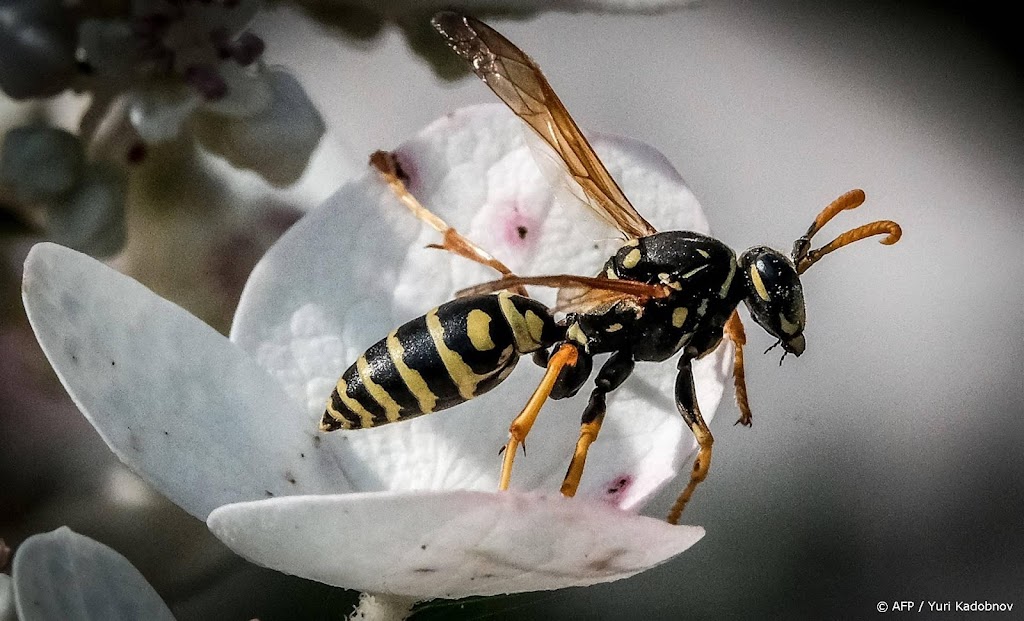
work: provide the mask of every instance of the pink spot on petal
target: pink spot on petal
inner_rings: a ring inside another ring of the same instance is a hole
[[[604,495],[605,502],[616,506],[620,504],[623,498],[634,482],[633,476],[628,474],[624,474],[610,480],[605,486]]]
[[[539,235],[540,221],[534,217],[523,212],[514,203],[507,208],[499,210],[500,228],[503,240],[508,247],[514,249],[524,249],[532,247]]]

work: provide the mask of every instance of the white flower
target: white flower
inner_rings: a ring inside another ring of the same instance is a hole
[[[10,579],[0,573],[0,619],[8,619],[5,613],[23,621],[135,621],[143,618],[149,621],[173,621],[174,617],[153,588],[130,562],[112,549],[89,538],[63,527],[51,532],[30,537],[21,544],[14,557]]]
[[[401,206],[373,171],[366,172],[293,227],[263,258],[245,287],[229,340],[139,284],[80,254],[48,243],[35,247],[26,262],[23,298],[38,339],[69,393],[118,456],[169,498],[202,520],[232,549],[259,564],[329,584],[422,599],[557,588],[615,580],[657,565],[689,547],[704,534],[700,527],[676,526],[634,513],[662,486],[673,479],[696,445],[673,406],[674,364],[644,364],[609,400],[609,413],[575,499],[562,498],[557,491],[577,436],[585,397],[548,402],[529,438],[529,453],[517,460],[510,493],[495,492],[507,427],[538,381],[541,370],[525,360],[502,386],[466,404],[412,421],[352,432],[317,433],[317,423],[336,378],[364,349],[398,325],[451,297],[456,289],[494,277],[482,267],[423,245],[439,239]],[[459,109],[396,150],[413,192],[432,209],[521,274],[596,273],[614,246],[616,233],[575,206],[558,206],[523,142],[522,124],[500,105]],[[594,144],[639,210],[658,228],[707,230],[697,202],[661,154],[635,141],[601,138]],[[695,374],[703,410],[709,418],[717,406],[729,366],[725,348],[700,363]],[[552,291],[536,293],[550,303]]]
[[[81,79],[79,87],[94,91],[94,107],[82,129],[87,133],[100,130],[104,116],[126,114],[135,133],[148,145],[174,140],[187,128],[204,147],[239,167],[253,170],[275,185],[286,185],[298,180],[326,128],[323,120],[296,79],[281,68],[269,68],[261,61],[265,42],[246,28],[262,4],[256,0],[221,2],[168,2],[160,0],[133,0],[131,17],[83,20],[79,28],[79,50],[90,75]],[[140,149],[134,149],[128,157],[139,157]]]

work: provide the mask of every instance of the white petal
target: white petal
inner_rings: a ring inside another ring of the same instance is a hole
[[[129,119],[141,138],[148,143],[160,143],[174,139],[179,133],[184,123],[200,104],[201,97],[183,84],[168,84],[139,90],[132,93],[128,106]]]
[[[13,562],[13,579],[17,609],[21,621],[61,621],[73,619],[77,621],[131,621],[142,619],[157,621],[175,619],[153,588],[130,562],[112,549],[89,538],[63,527],[52,532],[31,537],[20,546]]]
[[[270,91],[270,98],[261,111],[251,116],[235,118],[204,114],[197,119],[196,134],[204,146],[214,153],[223,157],[236,167],[253,170],[275,185],[281,186],[293,183],[300,177],[326,128],[324,121],[298,81],[284,70],[277,69],[266,72],[264,76]]]
[[[493,272],[447,253],[422,248],[440,238],[399,205],[373,172],[348,184],[289,231],[258,264],[242,296],[231,338],[260,360],[306,408],[311,429],[315,424],[338,377],[366,348],[400,324],[451,298],[456,289],[494,278]],[[522,124],[501,105],[464,108],[437,122],[396,151],[410,179],[410,188],[425,204],[520,274],[596,273],[615,247],[616,233],[576,205],[558,205],[524,143]],[[497,451],[506,441],[508,425],[539,380],[541,370],[524,360],[501,387],[466,404],[409,422],[325,436],[324,443],[337,448],[343,462],[365,464],[365,472],[350,471],[359,490],[460,488],[494,490],[500,463]],[[609,398],[609,414],[591,455],[580,493],[585,496],[605,496],[620,507],[633,507],[671,477],[693,443],[672,402],[674,364],[640,364],[634,376]],[[595,146],[641,212],[661,229],[708,229],[696,200],[661,154],[632,140],[594,139]],[[558,487],[575,443],[586,396],[548,403],[528,440],[529,454],[518,459],[512,483],[515,488],[552,490]],[[700,363],[698,387],[706,419],[712,416],[721,395],[726,374],[719,353]],[[537,298],[552,303],[554,292],[536,289]]]
[[[94,256],[109,256],[120,250],[124,243],[124,191],[125,181],[120,171],[110,164],[102,163],[91,163],[85,167],[74,189],[63,200],[53,203],[48,213],[47,231],[52,240]]]
[[[207,525],[234,551],[258,564],[336,586],[424,599],[449,598],[565,588],[618,580],[657,565],[686,550],[704,536],[703,527],[673,526],[659,520],[638,516],[596,503],[550,495],[454,491],[450,492],[375,493],[334,496],[282,498],[224,506],[211,513]]]
[[[72,398],[118,457],[175,503],[202,519],[217,505],[275,495],[346,490],[343,476],[322,461],[325,457],[313,430],[300,426],[301,408],[258,366],[221,335],[179,307],[159,297],[135,281],[86,256],[54,244],[38,244],[26,259],[23,294],[28,316],[42,348]]]
[[[243,119],[252,117],[266,110],[272,102],[274,95],[266,74],[241,67],[232,62],[221,62],[216,69],[217,73],[224,79],[227,86],[227,94],[222,98],[214,101],[204,102],[203,109],[237,119]]]
[[[13,581],[8,574],[0,573],[0,621],[16,621],[16,616],[13,586]]]

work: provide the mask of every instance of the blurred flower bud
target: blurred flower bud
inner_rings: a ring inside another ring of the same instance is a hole
[[[83,164],[84,155],[79,139],[65,130],[39,125],[14,128],[5,137],[0,158],[0,181],[10,185],[19,201],[28,203],[51,200],[71,189],[79,178]]]
[[[59,0],[0,0],[0,87],[6,94],[15,99],[51,96],[63,91],[69,84],[76,71],[75,49],[76,41],[76,31],[73,18]]]
[[[255,171],[272,184],[282,186],[293,183],[301,176],[326,129],[324,120],[295,77],[283,70],[270,70],[264,75],[272,95],[267,108],[254,116],[239,118],[203,113],[197,117],[196,134],[203,146],[212,152],[224,158],[234,166]]]
[[[120,251],[125,239],[124,216],[124,179],[113,166],[106,164],[91,164],[85,168],[80,182],[68,197],[50,206],[48,228],[50,238],[62,244],[94,256],[108,256]]]

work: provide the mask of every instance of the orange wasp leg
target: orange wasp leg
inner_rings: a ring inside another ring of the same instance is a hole
[[[401,178],[400,168],[394,154],[384,151],[377,151],[370,156],[370,163],[378,172],[401,203],[409,209],[416,217],[430,226],[443,235],[443,242],[439,244],[429,244],[429,248],[440,249],[492,268],[505,277],[515,276],[506,265],[449,225],[441,218],[423,206],[407,188]],[[524,286],[519,285],[509,288],[519,295],[528,296]]]
[[[608,359],[599,371],[595,382],[596,386],[591,395],[587,406],[582,416],[580,433],[574,453],[561,487],[561,493],[566,496],[574,496],[578,488],[582,476],[589,447],[597,439],[606,411],[606,395],[620,386],[633,371],[634,365],[631,352],[624,350],[618,350]]]
[[[746,343],[746,337],[745,330],[737,310],[734,310],[724,327],[724,335],[734,343],[734,357],[733,374],[735,397],[738,408],[740,412],[740,417],[735,424],[741,424],[748,427],[752,425],[752,414],[749,403],[745,379],[743,348]]]
[[[706,479],[711,464],[713,438],[699,410],[692,373],[691,361],[681,357],[676,383],[676,404],[685,422],[691,430],[698,443],[698,453],[691,471],[689,482],[672,507],[666,519],[671,524],[676,524],[697,486]]]
[[[570,366],[575,366],[580,357],[576,346],[570,343],[563,343],[549,358],[546,371],[539,385],[520,414],[512,422],[509,429],[509,439],[503,450],[503,462],[499,482],[499,490],[507,490],[510,482],[512,468],[518,447],[524,442],[536,419],[544,403],[549,396],[563,368]]]
[[[564,496],[571,497],[575,495],[582,476],[587,455],[590,445],[596,440],[604,418],[604,411],[602,411],[591,420],[582,423],[579,438],[571,461],[560,490]]]

